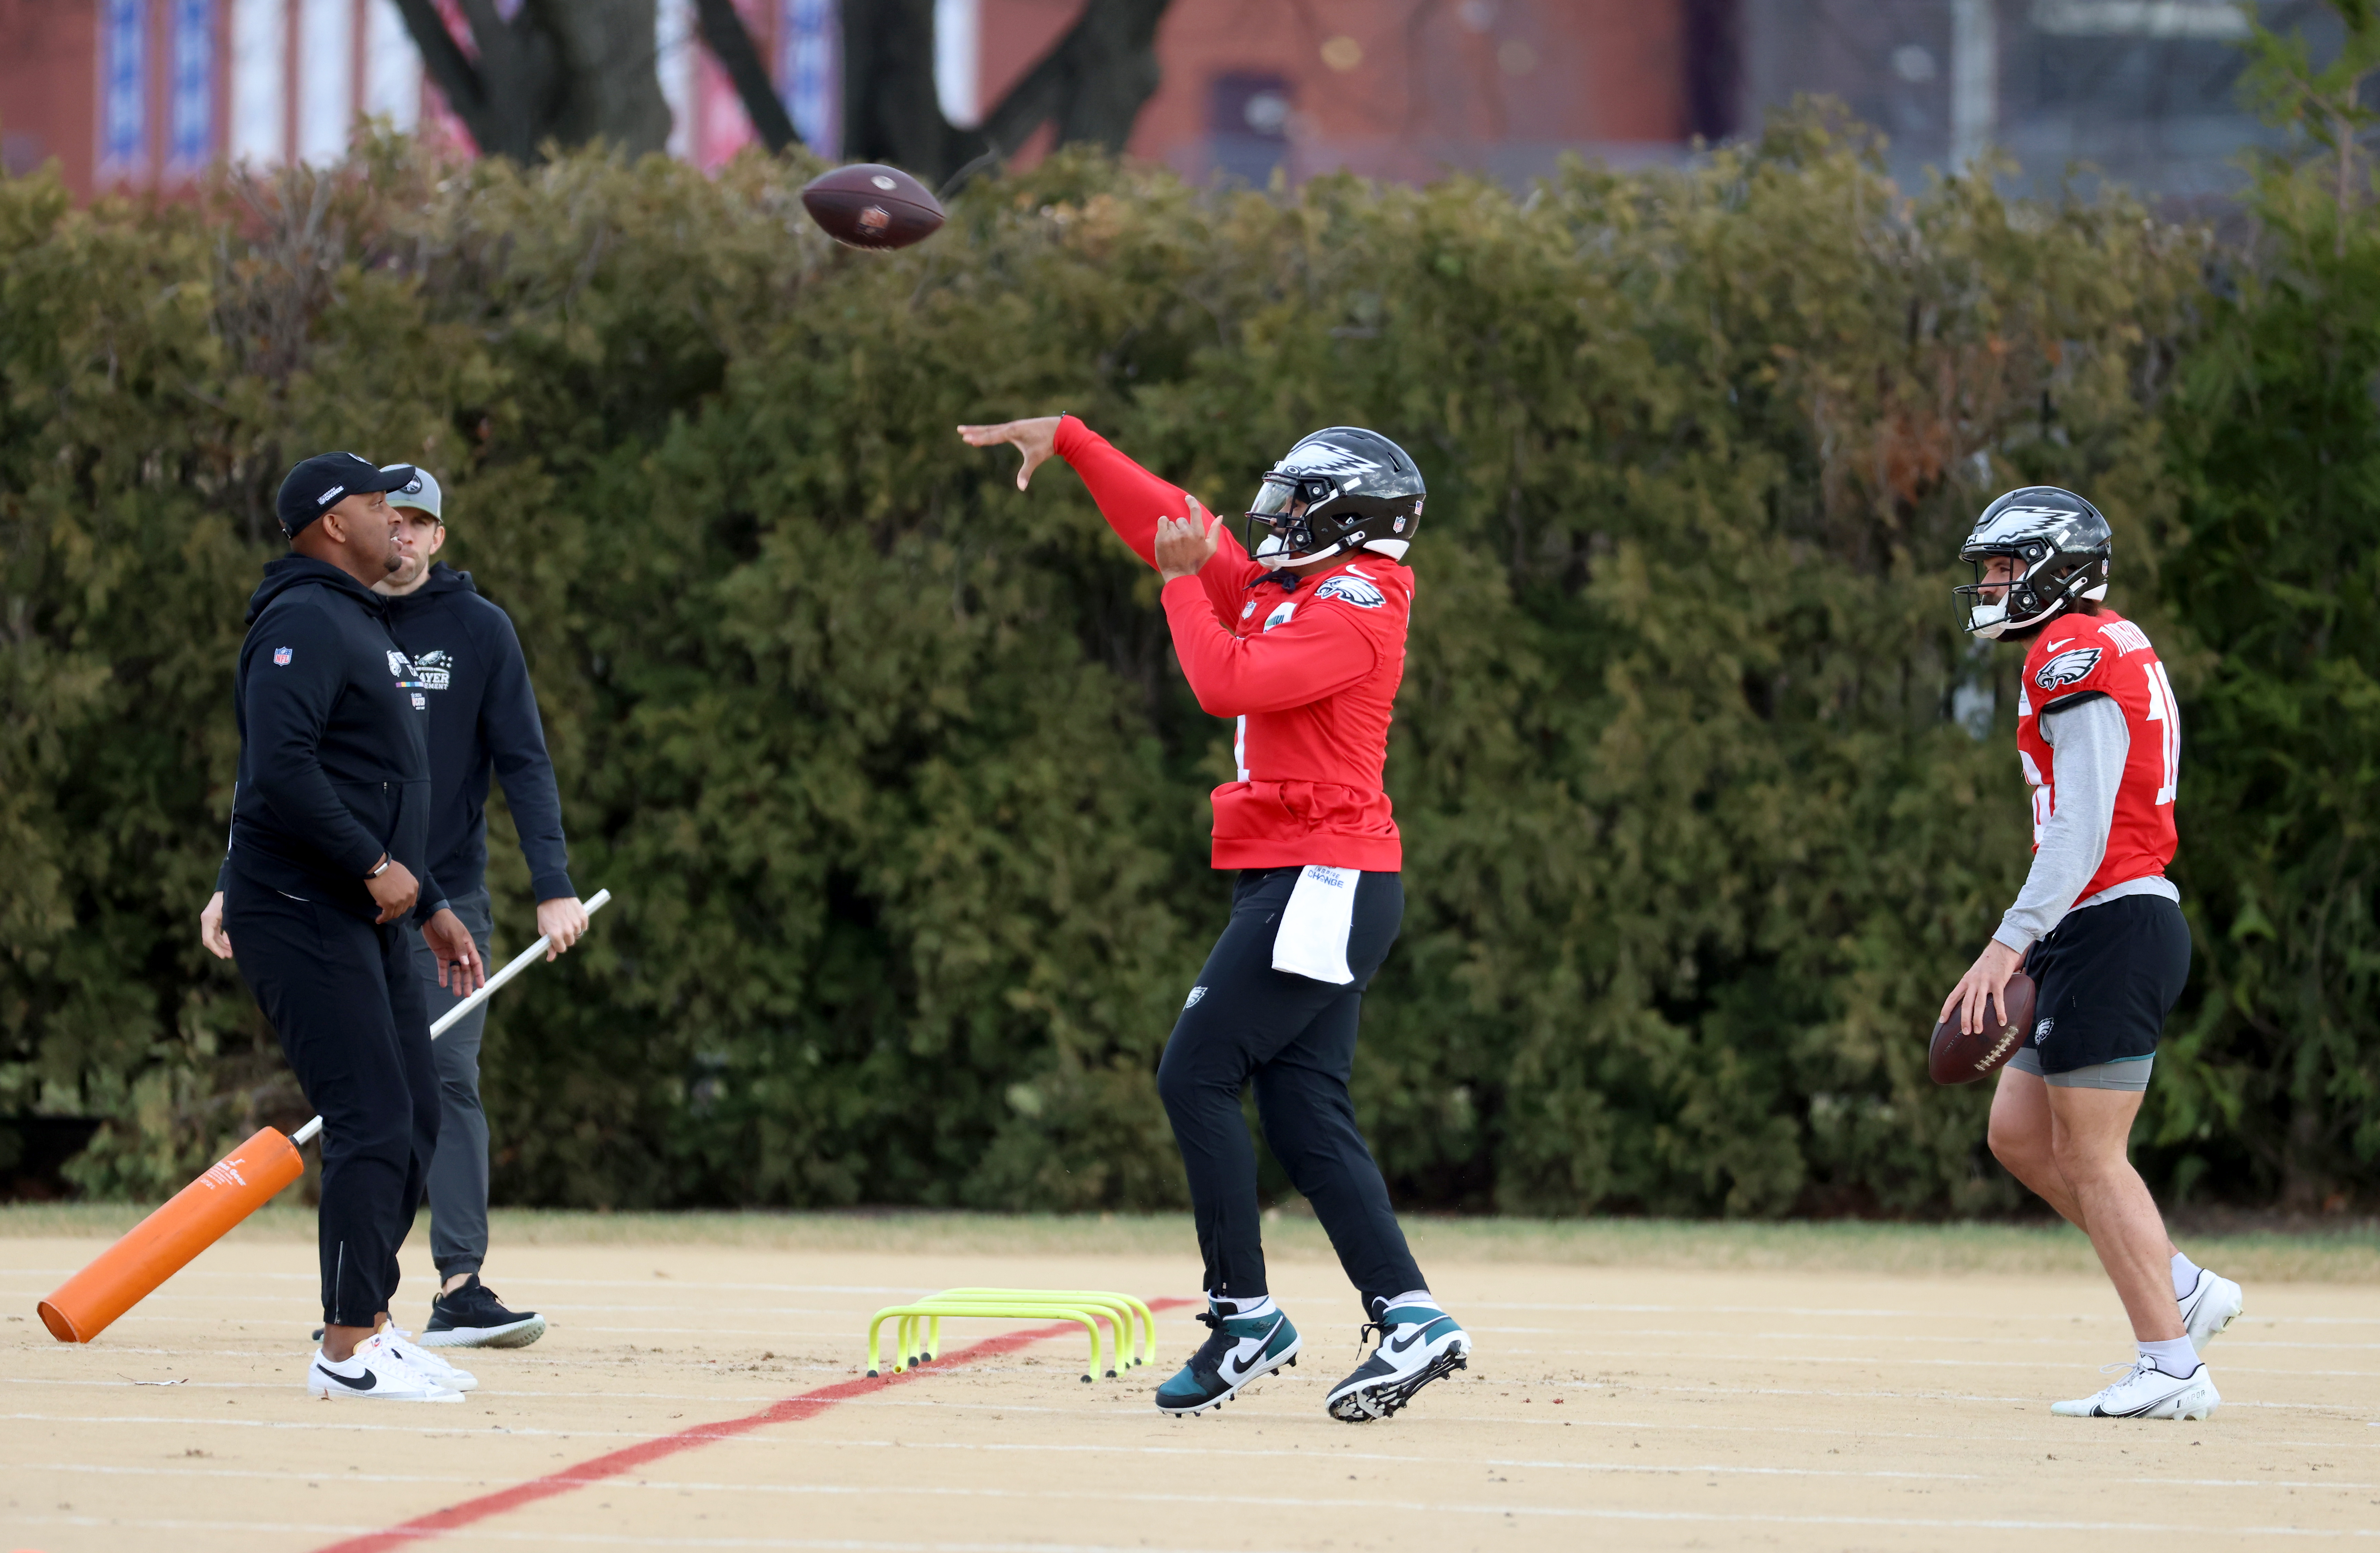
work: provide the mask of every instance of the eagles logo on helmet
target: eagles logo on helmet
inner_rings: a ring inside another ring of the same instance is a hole
[[[1953,589],[1966,608],[1965,627],[1970,634],[1989,639],[2032,631],[2082,601],[2104,599],[2107,586],[2112,534],[2106,518],[2087,500],[2060,488],[2039,486],[2014,490],[1998,498],[1980,515],[1960,554],[1974,567],[1975,582]],[[2010,562],[2012,576],[1986,581],[1988,565],[1997,559]]]
[[[1419,523],[1426,489],[1418,467],[1398,443],[1362,427],[1331,427],[1308,434],[1263,477],[1254,503],[1245,514],[1247,551],[1260,564],[1276,568],[1365,547],[1401,560]]]

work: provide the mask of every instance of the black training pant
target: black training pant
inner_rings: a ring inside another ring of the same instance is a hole
[[[234,870],[226,888],[225,921],[239,970],[272,1025],[310,1103],[323,1116],[319,1231],[324,1323],[369,1328],[395,1298],[399,1281],[397,1252],[421,1202],[439,1129],[440,1101],[425,1007],[408,941],[418,931],[402,921],[382,926],[250,881]]]
[[[1398,873],[1365,872],[1358,884],[1346,957],[1354,983],[1338,986],[1272,969],[1272,950],[1280,917],[1302,869],[1289,867],[1243,872],[1234,892],[1232,910],[1170,1037],[1160,1068],[1159,1087],[1185,1164],[1208,1292],[1236,1300],[1268,1293],[1253,1147],[1241,1112],[1240,1093],[1252,1078],[1265,1139],[1316,1213],[1366,1304],[1426,1286],[1390,1205],[1382,1176],[1360,1133],[1349,1092],[1363,990],[1386,957],[1401,925],[1403,898]]]
[[[480,1056],[489,1007],[484,1001],[431,1044],[440,1086],[442,1116],[439,1144],[426,1183],[431,1216],[431,1253],[440,1280],[480,1272],[488,1251],[490,1174],[489,1131],[480,1095]],[[407,935],[416,975],[430,1019],[442,1018],[460,1002],[459,979],[449,969],[447,986],[441,988],[439,956],[417,932]],[[449,905],[473,938],[483,965],[491,962],[492,905],[485,886],[464,894],[449,894]]]

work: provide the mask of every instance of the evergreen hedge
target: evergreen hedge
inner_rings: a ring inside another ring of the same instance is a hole
[[[971,189],[937,239],[892,257],[836,250],[801,215],[802,164],[743,160],[714,180],[660,160],[438,165],[394,140],[332,171],[222,182],[196,203],[74,207],[50,176],[0,181],[0,1110],[108,1117],[73,1179],[97,1195],[161,1195],[227,1142],[306,1109],[236,975],[197,944],[235,768],[229,678],[281,472],[323,446],[422,462],[447,483],[449,555],[516,618],[539,686],[581,885],[618,897],[580,952],[503,995],[484,1058],[501,1201],[589,1206],[899,1203],[1074,1208],[1178,1204],[1183,1182],[1152,1082],[1159,1049],[1227,900],[1205,861],[1206,789],[1229,775],[1229,729],[1197,711],[1173,666],[1154,588],[1062,467],[1017,494],[1012,460],[959,445],[957,422],[1068,409],[1227,513],[1298,433],[1334,421],[1375,425],[1415,452],[1432,485],[1390,783],[1408,844],[1405,934],[1368,1002],[1358,1101],[1396,1193],[1409,1205],[1554,1213],[1970,1212],[2021,1200],[1982,1147],[1986,1095],[1927,1083],[1923,1033],[2024,873],[2027,816],[2011,746],[2016,650],[1973,648],[1954,626],[1955,544],[1989,494],[2035,479],[2091,493],[2119,528],[2115,601],[2156,636],[2187,710],[2180,874],[2203,959],[2143,1124],[2153,1182],[2235,1200],[2325,1199],[2371,1176],[2373,855],[2375,242],[2275,237],[2289,262],[2254,267],[2115,193],[2020,205],[1971,178],[1897,190],[1859,136],[1804,118],[1685,172],[1570,171],[1524,198],[1463,177],[1415,190],[1321,178],[1292,195],[1219,195],[1081,156]],[[492,846],[501,953],[528,933],[526,878],[499,808]]]

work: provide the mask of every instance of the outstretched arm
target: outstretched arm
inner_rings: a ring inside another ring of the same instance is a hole
[[[1112,529],[1144,562],[1154,566],[1157,526],[1161,517],[1183,517],[1198,506],[1195,497],[1140,467],[1072,416],[1062,416],[957,428],[962,437],[973,446],[1016,445],[1024,458],[1017,476],[1018,489],[1026,489],[1035,469],[1053,455],[1066,460],[1081,477]],[[1200,569],[1200,580],[1220,611],[1228,611],[1255,568],[1235,536],[1223,529],[1212,564]]]

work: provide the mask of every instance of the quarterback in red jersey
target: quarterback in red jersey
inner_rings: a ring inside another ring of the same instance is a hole
[[[1304,438],[1261,480],[1244,544],[1185,491],[1151,475],[1071,416],[959,428],[973,446],[1014,443],[1024,455],[1018,488],[1052,455],[1075,467],[1116,534],[1165,578],[1160,595],[1179,661],[1202,709],[1234,721],[1234,779],[1214,789],[1213,867],[1240,870],[1230,920],[1188,993],[1160,1064],[1159,1088],[1184,1160],[1204,1266],[1210,1338],[1155,1395],[1160,1410],[1179,1415],[1218,1407],[1258,1377],[1295,1363],[1302,1340],[1268,1292],[1254,1155],[1239,1102],[1251,1082],[1268,1142],[1325,1227],[1380,1342],[1327,1397],[1327,1411],[1348,1423],[1390,1416],[1429,1382],[1466,1364],[1471,1339],[1431,1297],[1389,1202],[1384,1182],[1358,1128],[1348,1089],[1364,989],[1387,956],[1402,921],[1401,841],[1382,780],[1392,706],[1402,678],[1414,580],[1402,559],[1421,519],[1425,485],[1412,459],[1390,440],[1361,428],[1330,427]]]
[[[2036,1025],[1997,1084],[1988,1130],[1993,1153],[2010,1171],[2090,1236],[2136,1331],[2137,1357],[2124,1377],[2090,1398],[2053,1404],[2061,1416],[2208,1417],[2221,1401],[2199,1352],[2243,1309],[2240,1285],[2196,1266],[2168,1240],[2155,1202],[2127,1157],[2130,1133],[2149,1080],[2162,1023],[2182,990],[2192,956],[2189,932],[2165,869],[2173,855],[2181,733],[2170,682],[2145,632],[2105,605],[2112,538],[2105,517],[2084,499],[2055,487],[2027,487],[2001,496],[1984,512],[1961,550],[1977,580],[1958,589],[1973,636],[2028,643],[2017,705],[2019,761],[2032,791],[2034,859],[2025,885],[1978,959],[1944,1002],[1941,1018],[1959,1009],[1965,1030],[1983,1028],[1985,1007],[2022,964],[2037,984]]]

